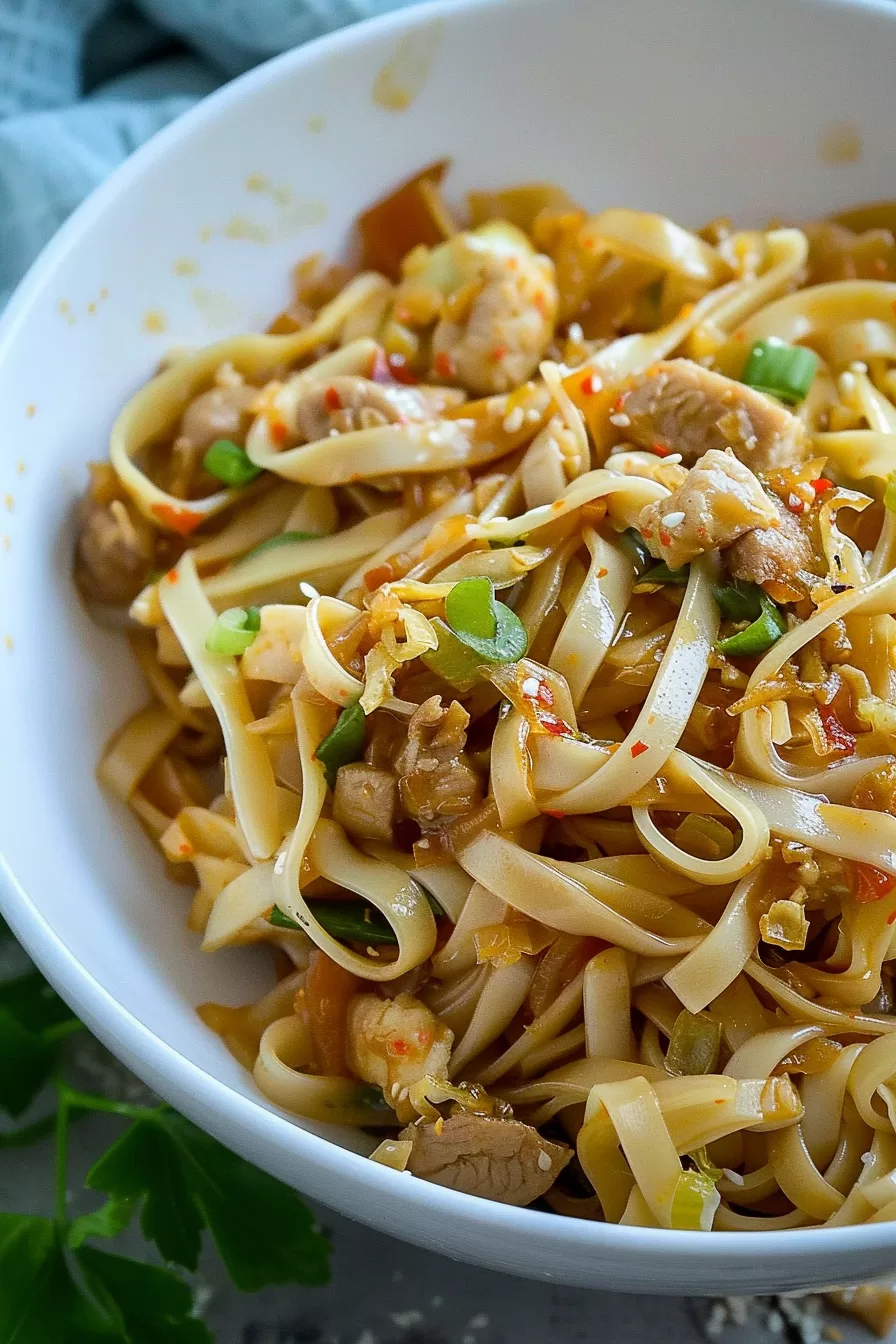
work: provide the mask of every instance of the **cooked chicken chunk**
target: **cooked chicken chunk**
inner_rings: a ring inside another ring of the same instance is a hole
[[[765,471],[796,463],[806,456],[802,422],[766,395],[683,358],[657,363],[647,372],[632,379],[620,402],[619,422],[626,439],[645,448],[660,443],[682,455],[685,466],[692,466],[707,450],[730,447],[736,456],[754,470]]]
[[[399,790],[402,806],[409,816],[424,824],[450,820],[471,810],[478,804],[482,796],[480,779],[465,757],[466,734],[470,714],[455,700],[444,710],[439,696],[432,696],[416,710],[409,721],[407,742],[396,758],[395,769],[399,777]]]
[[[303,441],[312,442],[325,438],[333,433],[343,433],[410,421],[421,422],[436,418],[448,408],[463,400],[463,396],[454,389],[431,386],[409,386],[381,384],[357,375],[339,375],[322,382],[311,384],[299,399],[295,412],[295,427]]]
[[[352,1072],[362,1080],[381,1087],[387,1100],[395,1108],[400,1120],[407,1121],[415,1114],[407,1101],[407,1090],[425,1077],[446,1078],[454,1035],[425,1005],[406,992],[393,999],[384,999],[372,994],[357,995],[350,1003],[347,1024],[347,1062]]]
[[[457,1112],[445,1121],[410,1125],[400,1137],[413,1143],[407,1169],[417,1176],[437,1184],[495,1201],[516,1206],[527,1206],[546,1192],[572,1157],[572,1150],[542,1138],[536,1129],[517,1120],[492,1118]]]
[[[257,387],[241,383],[234,383],[223,386],[216,386],[196,397],[187,407],[181,421],[180,436],[188,442],[193,449],[205,451],[214,441],[223,438],[243,442],[251,420],[249,409],[260,391]]]
[[[333,801],[333,818],[350,834],[358,838],[392,842],[395,817],[398,800],[398,780],[390,771],[361,762],[341,766],[337,773]]]
[[[124,604],[130,602],[147,582],[153,560],[155,533],[151,525],[121,499],[114,499],[107,503],[101,503],[87,495],[80,505],[80,530],[77,543],[76,576],[80,588],[85,595],[100,602]]]
[[[816,555],[808,528],[777,499],[772,498],[778,521],[778,527],[748,532],[733,543],[726,554],[726,562],[732,577],[753,582],[763,587],[775,601],[792,601],[804,596],[808,588],[818,581],[825,567]]]
[[[727,547],[752,529],[777,527],[777,508],[752,471],[736,458],[730,450],[709,449],[688,473],[684,482],[665,499],[644,507],[639,518],[639,526],[652,554],[672,568],[678,568],[706,551]]]

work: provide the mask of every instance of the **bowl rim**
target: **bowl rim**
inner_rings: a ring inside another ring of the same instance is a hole
[[[373,1198],[381,1194],[387,1203],[398,1197],[434,1219],[490,1226],[500,1237],[524,1236],[528,1243],[540,1238],[553,1247],[552,1259],[567,1248],[640,1252],[673,1261],[699,1255],[706,1263],[706,1275],[733,1262],[769,1255],[798,1260],[815,1252],[826,1255],[896,1246],[896,1222],[758,1232],[727,1232],[723,1235],[592,1222],[530,1208],[500,1204],[420,1180],[404,1181],[403,1175],[296,1125],[287,1111],[270,1110],[256,1098],[244,1096],[166,1043],[114,998],[62,941],[0,854],[0,906],[13,931],[43,973],[88,1021],[91,1030],[138,1075],[145,1070],[165,1081],[153,1084],[163,1096],[170,1090],[216,1112],[223,1141],[245,1151],[257,1136],[265,1144],[306,1162],[336,1185],[354,1182],[365,1185]],[[87,197],[45,246],[16,287],[0,319],[0,365],[6,357],[31,309],[67,256],[114,200],[127,191],[175,145],[215,119],[220,111],[257,90],[346,49],[364,46],[372,36],[403,35],[434,20],[503,7],[544,8],[553,0],[428,0],[421,4],[373,17],[321,36],[263,62],[220,87],[152,136]],[[896,25],[896,9],[891,0],[786,0],[795,7],[885,15]],[[390,1224],[385,1230],[400,1238],[413,1236]]]

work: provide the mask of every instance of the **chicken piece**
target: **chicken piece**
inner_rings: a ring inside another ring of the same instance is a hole
[[[214,387],[196,397],[187,407],[183,414],[180,429],[180,439],[197,453],[204,452],[215,441],[223,438],[243,443],[252,418],[250,407],[258,396],[259,388],[236,381],[227,385]]]
[[[314,442],[331,435],[408,422],[423,422],[437,418],[447,409],[460,403],[464,397],[455,389],[436,387],[381,384],[357,375],[338,375],[324,382],[314,383],[301,395],[295,410],[295,427],[302,441]]]
[[[296,604],[265,604],[260,611],[260,630],[241,658],[241,672],[244,679],[269,681],[291,686],[296,684],[303,671],[301,648],[305,632],[306,610]]]
[[[647,372],[633,378],[619,400],[619,411],[613,423],[624,429],[624,438],[648,449],[657,442],[681,454],[685,466],[692,466],[707,450],[730,447],[736,456],[755,471],[764,471],[795,464],[808,454],[802,423],[770,397],[685,359],[658,362]]]
[[[432,366],[435,373],[480,395],[505,392],[526,381],[535,372],[553,337],[558,305],[558,295],[553,264],[548,257],[532,252],[501,256],[482,249],[481,259],[474,253],[474,278],[468,280],[452,305],[450,299],[445,306],[445,313],[434,330],[432,344]],[[471,245],[474,235],[459,235]]]
[[[373,994],[356,995],[349,1005],[347,1025],[347,1062],[353,1074],[364,1081],[379,1086],[401,1121],[407,1123],[416,1113],[407,1101],[409,1087],[427,1077],[446,1079],[454,1033],[419,1000],[406,993],[392,999],[385,999]]]
[[[738,538],[756,528],[777,527],[777,508],[757,478],[730,450],[709,449],[688,473],[683,483],[666,498],[643,508],[639,518],[639,527],[652,554],[672,568],[678,568],[706,551],[728,547]]]
[[[531,1204],[549,1189],[573,1155],[571,1149],[542,1138],[536,1129],[517,1120],[494,1118],[459,1112],[442,1121],[417,1123],[407,1127],[399,1137],[414,1144],[406,1167],[412,1174],[440,1185],[501,1203],[519,1206]]]
[[[759,584],[775,600],[781,602],[794,601],[804,596],[811,587],[818,583],[825,567],[815,553],[810,533],[797,516],[792,513],[776,497],[771,497],[777,513],[778,527],[748,532],[732,544],[725,557],[731,577]]]
[[[466,735],[470,716],[456,700],[447,709],[443,708],[439,696],[432,696],[416,710],[409,721],[407,741],[395,760],[395,770],[399,778],[399,794],[403,808],[409,816],[425,825],[449,820],[473,810],[482,799],[481,781],[465,757]]]
[[[337,773],[333,801],[333,819],[350,834],[358,838],[394,842],[393,829],[398,801],[398,781],[391,771],[377,768],[362,761],[341,766]]]
[[[84,596],[100,602],[114,604],[128,604],[146,584],[153,563],[156,533],[150,523],[120,498],[102,503],[88,494],[81,503],[79,513],[80,527],[76,551],[75,578]]]

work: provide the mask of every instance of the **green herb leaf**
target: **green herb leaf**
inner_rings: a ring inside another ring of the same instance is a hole
[[[348,901],[310,900],[308,905],[311,912],[325,930],[333,937],[342,941],[362,942],[369,945],[380,944],[397,945],[397,937],[386,919],[379,911],[362,901]],[[276,927],[298,930],[302,927],[275,905],[268,919],[269,923]]]
[[[205,646],[209,652],[222,656],[238,656],[245,652],[253,642],[260,627],[260,608],[251,606],[246,608],[231,608],[224,611],[217,617],[206,638]]]
[[[193,1316],[193,1295],[191,1289],[171,1271],[84,1246],[75,1256],[87,1288],[117,1330],[116,1337],[133,1344],[212,1344],[212,1337],[206,1325]]]
[[[141,1226],[166,1259],[193,1269],[197,1261],[202,1227],[209,1228],[234,1284],[243,1291],[255,1291],[271,1283],[323,1283],[328,1277],[329,1244],[314,1224],[311,1213],[294,1191],[240,1158],[173,1111],[161,1109],[138,1121],[88,1173],[87,1186],[113,1196],[142,1199]]]
[[[789,404],[794,404],[805,399],[810,389],[818,367],[818,357],[815,352],[805,347],[791,345],[777,338],[770,338],[758,342],[753,346],[742,371],[740,381],[758,390],[769,394]]]
[[[0,984],[0,1010],[6,1010],[24,1026],[35,1032],[69,1022],[76,1023],[77,1019],[68,1006],[47,982],[39,972],[35,971]]]
[[[670,569],[665,563],[660,562],[642,574],[638,582],[643,583],[678,585],[682,586],[687,584],[689,577],[689,566],[686,565],[677,569]]]
[[[479,669],[484,665],[496,665],[514,662],[524,655],[528,646],[528,635],[522,623],[509,606],[495,599],[493,585],[489,579],[479,576],[461,580],[453,586],[446,600],[447,624],[437,617],[431,621],[439,640],[438,648],[422,655],[425,664],[458,689],[468,689],[479,677]]]
[[[212,443],[202,459],[205,470],[228,486],[238,487],[246,485],[260,476],[262,469],[253,464],[244,449],[233,441],[226,439],[219,439]]]
[[[641,533],[633,527],[627,529],[618,536],[617,540],[621,548],[631,560],[635,570],[636,579],[642,576],[653,563],[653,558]]]
[[[337,771],[341,766],[358,760],[363,753],[366,737],[366,717],[359,702],[342,710],[333,729],[322,741],[315,752],[316,759],[323,765],[330,789],[335,787]]]
[[[487,577],[471,577],[460,581],[453,586],[445,600],[446,619],[452,630],[462,638],[471,636],[480,639],[494,641],[497,631],[498,615],[496,609],[493,586]]]
[[[787,626],[784,617],[776,604],[763,592],[760,599],[762,611],[760,616],[743,630],[716,642],[715,649],[727,656],[754,656],[766,651],[786,632]]]
[[[56,1054],[55,1048],[38,1034],[25,1027],[6,1008],[0,1011],[0,1107],[14,1117],[23,1113],[48,1081],[54,1067]]]
[[[268,538],[246,553],[241,559],[246,560],[272,549],[288,544],[321,539],[320,534],[303,531],[286,531]]]
[[[124,1337],[114,1331],[95,1306],[84,1298],[72,1279],[54,1223],[48,1219],[14,1214],[0,1214],[0,1341],[4,1344],[95,1344]]]
[[[726,618],[736,621],[752,621],[762,614],[762,589],[756,584],[740,580],[735,580],[725,586],[712,586],[713,595],[721,612]]]
[[[135,1197],[116,1195],[107,1200],[99,1209],[75,1219],[69,1227],[66,1240],[70,1247],[77,1249],[89,1238],[94,1237],[110,1238],[116,1236],[128,1226],[136,1209],[137,1201]]]

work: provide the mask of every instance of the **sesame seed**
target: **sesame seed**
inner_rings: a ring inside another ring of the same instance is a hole
[[[685,515],[684,511],[673,511],[664,516],[661,521],[664,527],[671,528],[679,526],[685,519]]]
[[[732,1184],[736,1186],[743,1186],[745,1183],[744,1177],[739,1173],[733,1169],[723,1168],[723,1176]]]
[[[680,464],[682,461],[682,455],[679,453],[674,453],[672,454],[668,454],[663,460],[663,465],[667,466]]]
[[[861,361],[855,361],[849,365],[849,371],[854,374],[867,374],[867,365]]]
[[[631,423],[630,417],[622,411],[614,414],[610,415],[609,419],[611,423],[618,427],[628,427]]]
[[[503,428],[506,433],[513,434],[521,428],[524,420],[524,412],[522,406],[517,406],[504,417],[503,424]]]
[[[545,1150],[540,1150],[537,1161],[540,1170],[545,1171],[545,1172],[550,1170],[552,1165],[550,1156]]]
[[[862,1154],[860,1160],[863,1165],[866,1165],[872,1162],[873,1158],[872,1153],[869,1151]]]
[[[855,378],[852,372],[844,372],[839,379],[839,387],[841,392],[846,395],[851,394],[855,389]]]
[[[863,554],[863,561],[866,566],[870,564],[873,558],[873,554],[874,554],[872,550],[866,550]]]
[[[320,595],[317,589],[312,585],[304,580],[299,583],[299,592],[310,600],[317,599]]]
[[[541,419],[541,412],[535,407],[528,409],[525,413],[525,418],[528,423],[535,423]]]
[[[581,326],[578,322],[574,322],[569,325],[568,332],[569,339],[578,342],[583,341],[583,330]]]
[[[534,697],[538,695],[540,684],[536,677],[526,677],[521,684],[521,693],[528,698]]]

